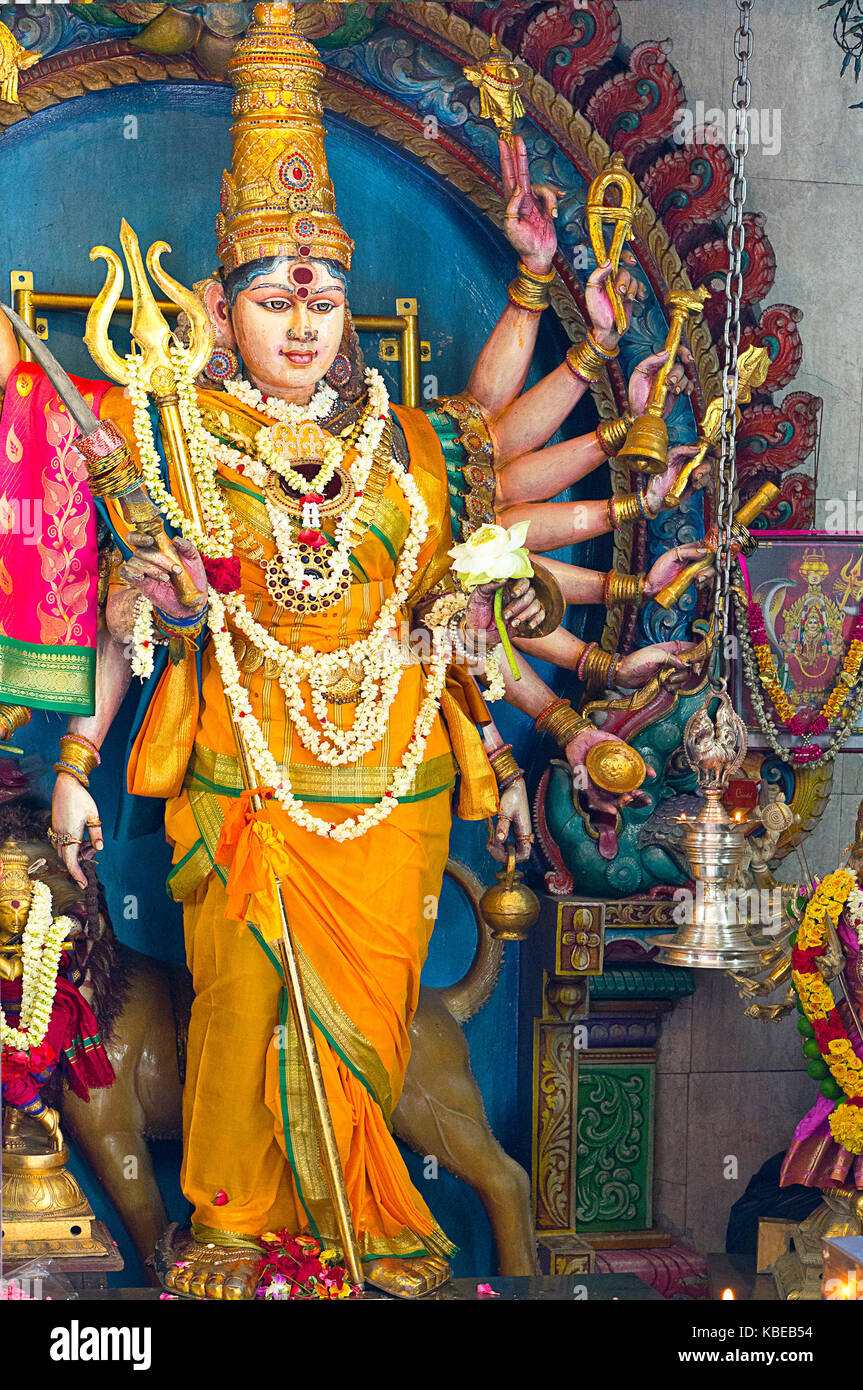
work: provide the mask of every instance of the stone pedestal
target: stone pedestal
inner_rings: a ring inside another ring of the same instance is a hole
[[[541,1266],[552,1273],[599,1268],[595,1252],[602,1251],[602,1268],[633,1268],[634,1257],[642,1278],[653,1269],[650,1252],[669,1249],[673,1237],[653,1224],[653,1195],[655,1140],[656,1048],[662,1018],[695,989],[691,971],[655,964],[642,937],[670,923],[671,902],[648,899],[589,901],[543,895],[541,917],[522,953],[521,1026],[532,1037],[531,1110],[533,1201]],[[680,1246],[691,1296],[704,1296],[698,1255]],[[656,1266],[666,1284],[671,1284],[667,1259]]]

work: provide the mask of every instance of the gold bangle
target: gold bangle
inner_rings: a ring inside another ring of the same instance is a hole
[[[597,427],[596,434],[598,444],[607,457],[616,455],[625,442],[629,429],[633,422],[633,417],[628,410],[620,417],[602,420]]]
[[[627,603],[635,603],[640,606],[643,602],[643,593],[645,578],[643,574],[628,575],[613,570],[608,573],[604,586],[604,598],[606,607],[611,607]]]
[[[572,375],[590,384],[595,383],[600,380],[608,359],[601,356],[587,339],[583,340],[571,346],[566,355],[565,362]]]
[[[495,752],[488,755],[499,789],[508,780],[522,777],[523,773],[512,753],[511,748],[505,746]]]
[[[533,271],[528,268],[522,260],[519,260],[518,267],[519,274],[529,279],[536,284],[551,284],[556,277],[556,270],[552,267],[548,272],[542,273]]]
[[[622,526],[643,518],[639,503],[638,494],[617,494],[613,497],[610,509],[610,514],[614,521],[614,529],[618,529]]]
[[[57,774],[64,773],[72,777],[82,785],[85,789],[89,789],[89,783],[87,775],[75,766],[62,762],[58,762],[53,765],[53,771]]]
[[[608,678],[617,653],[608,652],[596,646],[589,651],[583,659],[582,675],[585,685],[600,685],[604,687],[608,684]]]
[[[59,740],[60,759],[63,763],[70,766],[79,772],[85,779],[99,763],[100,759],[98,752],[87,743],[79,741],[78,737],[70,735],[63,735]]]
[[[5,742],[16,732],[30,722],[33,712],[25,706],[0,703],[0,740]]]
[[[567,701],[551,707],[548,713],[540,717],[536,722],[537,732],[550,734],[562,749],[585,728],[591,727],[590,722],[581,715]]]
[[[509,283],[508,292],[510,300],[518,307],[534,313],[539,313],[550,304],[550,285],[557,275],[554,270],[543,276],[538,275],[528,270],[523,263],[519,262],[517,276]]]

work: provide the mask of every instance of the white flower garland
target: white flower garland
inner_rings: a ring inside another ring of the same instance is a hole
[[[52,917],[52,894],[47,884],[36,882],[33,886],[33,894],[22,943],[22,993],[19,1029],[8,1025],[0,1007],[0,1037],[4,1046],[23,1052],[41,1045],[47,1033],[53,1008],[62,946],[70,930],[74,930],[77,924],[68,916]]]
[[[506,688],[499,660],[498,648],[492,648],[487,653],[485,659],[485,674],[487,682],[487,687],[484,693],[484,697],[487,703],[493,703],[506,697]]]
[[[339,400],[338,394],[324,380],[320,381],[311,399],[305,406],[284,401],[276,397],[270,397],[265,400],[263,394],[242,377],[225,380],[224,387],[226,392],[250,408],[271,416],[280,422],[295,427],[303,423],[320,422],[332,413]]]
[[[851,889],[846,900],[845,909],[850,924],[855,930],[862,949],[863,949],[863,891],[855,884]]]
[[[154,656],[155,636],[153,624],[153,605],[145,595],[139,593],[134,612],[133,630],[132,635],[133,649],[131,661],[132,672],[143,680],[150,676],[154,668]]]
[[[337,825],[311,816],[293,792],[287,773],[283,774],[268,746],[259,722],[253,712],[248,693],[242,683],[226,618],[226,608],[220,596],[214,593],[211,599],[209,622],[223,685],[260,784],[272,789],[275,797],[294,823],[311,832],[338,842],[359,838],[390,815],[401,797],[409,794],[423,758],[425,747],[436,717],[446,678],[448,658],[440,640],[444,634],[439,629],[434,632],[435,641],[427,678],[426,693],[417,715],[409,744],[380,801],[357,815]]]
[[[380,801],[337,826],[312,816],[296,796],[270,751],[240,675],[227,618],[275,664],[289,714],[303,746],[320,762],[335,766],[354,764],[383,740],[406,662],[393,634],[409,594],[428,529],[428,508],[409,470],[393,459],[389,465],[411,511],[408,534],[402,547],[390,597],[385,600],[370,633],[349,647],[321,654],[306,646],[298,652],[281,644],[252,617],[241,592],[221,595],[210,586],[208,621],[222,682],[260,784],[270,788],[291,819],[305,830],[339,841],[357,838],[389,816],[401,797],[410,792],[438,711],[448,663],[444,629],[435,628],[424,697],[415,720],[411,740]],[[206,527],[206,536],[185,517],[164,486],[138,358],[132,355],[130,388],[135,409],[134,425],[148,492],[163,514],[207,557],[220,558],[233,554],[232,524],[215,479],[219,461],[241,469],[261,488],[267,479],[265,465],[217,441],[204,427],[185,348],[172,347],[181,413]],[[276,506],[267,505],[273,530],[290,582],[322,595],[334,592],[349,570],[353,526],[389,414],[389,398],[380,372],[367,369],[369,400],[351,471],[356,493],[354,503],[342,519],[328,572],[319,579],[307,576],[290,530]],[[339,398],[322,383],[307,407],[267,399],[246,382],[228,383],[229,394],[289,425],[326,418]],[[329,727],[326,692],[348,664],[364,670],[352,728]],[[306,717],[300,685],[307,682],[318,729]],[[296,481],[282,468],[282,475],[306,494],[311,484],[298,473]]]

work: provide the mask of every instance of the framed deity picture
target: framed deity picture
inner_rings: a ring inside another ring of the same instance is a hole
[[[789,709],[806,724],[816,718],[836,687],[863,599],[863,535],[773,530],[758,535],[758,547],[748,559],[740,558],[739,563],[750,600],[758,604],[781,690],[786,698],[785,715],[790,718]],[[751,747],[765,748],[769,746],[759,724],[744,671],[741,649],[735,650],[736,707],[746,722]],[[848,752],[863,752],[863,713],[859,713],[844,748]],[[766,690],[762,696],[783,744],[792,742],[782,729],[782,719]],[[759,621],[750,605],[750,623]]]

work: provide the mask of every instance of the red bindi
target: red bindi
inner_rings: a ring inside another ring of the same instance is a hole
[[[292,268],[291,275],[296,284],[310,284],[314,277],[314,273],[311,267],[304,265]]]

